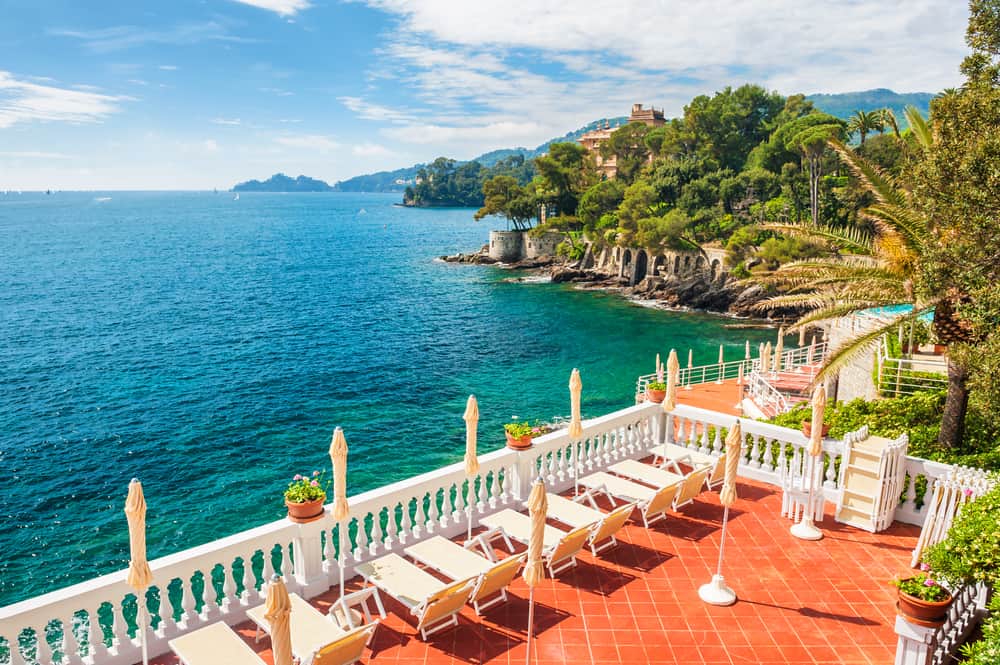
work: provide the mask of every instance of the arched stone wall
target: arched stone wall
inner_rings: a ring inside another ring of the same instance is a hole
[[[690,255],[685,255],[683,262],[683,271],[686,273],[690,271],[691,267],[691,259]]]
[[[666,269],[666,265],[667,259],[663,254],[658,254],[653,261],[652,268],[650,274],[654,276],[659,276]]]
[[[681,259],[680,255],[675,254],[673,258],[673,275],[678,275],[680,271],[681,263]]]
[[[620,250],[620,267],[619,276],[630,277],[632,273],[632,253],[630,249],[625,248]]]
[[[634,265],[630,279],[630,284],[635,285],[646,277],[648,261],[648,256],[646,250],[638,250],[635,255]]]
[[[701,255],[697,255],[695,263],[695,270],[700,271],[704,270],[705,266],[705,258]]]
[[[721,270],[721,263],[718,258],[711,261],[711,280],[714,281],[720,276]]]

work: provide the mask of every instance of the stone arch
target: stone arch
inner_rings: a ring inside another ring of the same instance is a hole
[[[683,269],[685,273],[690,271],[691,267],[691,258],[689,255],[685,255],[683,263]]]
[[[662,270],[665,270],[666,266],[666,257],[662,254],[657,254],[653,262],[652,268],[650,274],[654,276],[660,275]]]
[[[630,280],[631,286],[636,284],[645,278],[647,272],[648,260],[648,256],[645,250],[640,249],[636,252],[634,264]]]
[[[713,259],[711,263],[711,280],[716,280],[720,276],[721,272],[721,262],[717,259]]]
[[[696,256],[695,269],[698,271],[702,271],[705,267],[705,258],[701,255]]]
[[[681,260],[680,254],[675,254],[673,264],[673,274],[677,276],[680,272]]]

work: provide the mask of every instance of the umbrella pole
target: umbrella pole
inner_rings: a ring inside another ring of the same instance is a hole
[[[817,456],[810,455],[811,459],[809,478],[809,488],[807,498],[807,503],[801,521],[792,526],[790,531],[792,535],[800,539],[807,540],[819,540],[823,538],[823,533],[813,524],[814,500],[814,496]]]
[[[339,570],[340,592],[340,601],[343,609],[343,602],[345,594],[344,583],[345,568],[344,563],[344,522],[340,522],[338,526],[338,558]]]
[[[148,612],[143,598],[140,602],[139,611],[139,623],[137,628],[140,632],[140,639],[142,659],[143,665],[148,665],[148,651],[147,640]]]
[[[533,601],[533,586],[529,590],[529,603],[528,626],[526,657],[526,665],[530,664],[531,642],[533,627],[534,604]]]
[[[579,461],[578,456],[579,452],[578,447],[580,442],[574,440],[572,454],[574,478],[574,497],[578,496],[579,493],[578,486]]]
[[[729,514],[729,507],[725,506],[720,537],[720,544],[717,571],[710,582],[701,586],[698,592],[701,599],[706,603],[719,606],[728,606],[736,602],[737,598],[735,592],[725,584],[721,571],[724,552],[724,546]]]
[[[472,524],[472,507],[473,489],[474,479],[469,477],[468,482],[468,486],[466,496],[466,508],[468,516],[467,540],[471,540]]]

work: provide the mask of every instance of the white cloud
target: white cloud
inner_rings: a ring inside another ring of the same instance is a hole
[[[86,90],[69,89],[39,84],[17,79],[8,72],[0,71],[0,129],[19,123],[32,121],[86,123],[100,122],[107,116],[119,111],[119,103],[130,98],[97,93]]]
[[[128,25],[113,26],[105,28],[82,30],[62,28],[49,30],[47,34],[80,40],[89,50],[99,53],[104,53],[152,44],[184,46],[210,41],[237,42],[251,42],[252,40],[233,35],[227,26],[218,20],[198,23],[184,23],[157,29]],[[170,64],[159,69],[177,69]]]
[[[274,142],[279,145],[284,147],[321,152],[330,152],[338,149],[342,146],[338,142],[328,136],[303,134],[304,135],[283,135],[274,138]]]
[[[309,8],[311,6],[308,0],[232,0],[235,2],[274,12],[282,16],[290,16]]]
[[[214,124],[228,126],[238,126],[242,124],[240,118],[234,118],[230,119],[219,117],[213,118],[210,122]]]
[[[352,96],[342,96],[337,99],[347,108],[358,115],[361,119],[395,122],[409,122],[415,119],[414,113],[405,110],[392,108],[370,102],[360,97]]]
[[[64,160],[75,159],[70,155],[62,153],[41,151],[0,151],[0,157],[4,157],[22,159],[60,160]]]
[[[390,150],[384,146],[372,143],[362,143],[352,147],[352,154],[361,157],[383,157],[392,154]]]
[[[174,65],[161,65],[157,68],[164,71],[174,71],[178,70],[178,67]]]

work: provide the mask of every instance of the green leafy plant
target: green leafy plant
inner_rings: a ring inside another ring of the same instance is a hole
[[[893,580],[892,584],[898,588],[902,593],[918,598],[925,601],[936,602],[945,600],[950,594],[940,583],[935,580],[926,572],[923,572],[908,578]]]
[[[647,390],[659,391],[666,390],[666,383],[659,381],[652,381],[647,384]]]
[[[981,581],[995,587],[1000,581],[1000,525],[996,517],[1000,512],[1000,486],[965,505],[954,521],[945,539],[929,548],[924,554],[923,560],[933,568],[941,579],[953,585],[958,585]]]
[[[311,475],[296,474],[288,485],[284,495],[285,499],[291,503],[303,503],[326,499],[326,490],[330,484],[325,478],[325,472],[313,471]]]
[[[533,424],[523,421],[515,421],[504,425],[505,432],[514,438],[521,438],[525,436],[539,436],[551,432],[553,428],[537,421]]]

